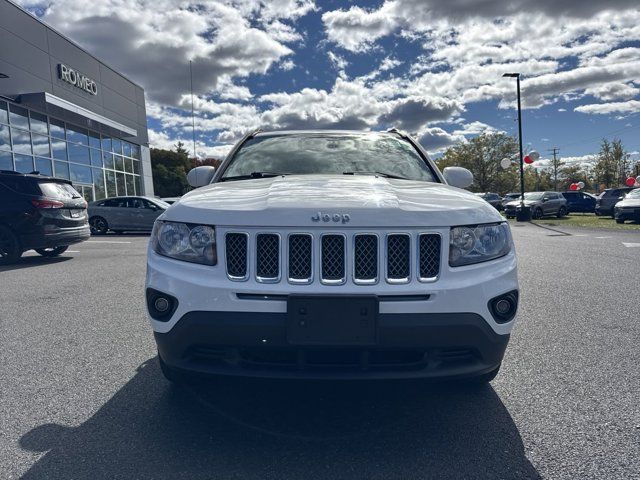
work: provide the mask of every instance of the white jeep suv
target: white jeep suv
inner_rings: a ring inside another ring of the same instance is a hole
[[[198,167],[189,173],[190,184],[201,187],[183,196],[156,220],[149,247],[146,282],[147,306],[163,372],[169,380],[181,380],[199,373],[308,378],[454,378],[490,381],[498,372],[513,325],[518,303],[517,263],[509,226],[491,205],[461,188],[472,184],[470,171],[451,166],[442,175],[417,142],[395,129],[381,133],[342,131],[279,131],[250,133],[237,144],[216,172],[210,167]]]

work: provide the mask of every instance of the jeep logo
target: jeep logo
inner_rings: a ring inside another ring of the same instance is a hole
[[[318,222],[322,221],[324,222],[328,222],[332,221],[337,223],[341,222],[343,224],[350,222],[350,215],[348,214],[333,213],[333,214],[326,213],[318,212],[310,218],[314,222]]]

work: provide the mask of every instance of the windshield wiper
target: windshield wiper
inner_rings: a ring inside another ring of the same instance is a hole
[[[267,178],[279,176],[289,175],[289,173],[281,172],[256,171],[249,174],[233,176],[228,177],[224,177],[220,180],[221,182],[226,181],[243,180],[248,179]]]
[[[388,173],[384,172],[374,171],[344,171],[342,175],[374,175],[383,177],[388,178],[396,179],[409,180],[408,178]]]

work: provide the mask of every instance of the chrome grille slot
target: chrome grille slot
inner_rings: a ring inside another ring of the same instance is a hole
[[[234,233],[230,232],[225,235],[225,243],[226,267],[228,277],[233,280],[247,280],[248,253],[248,235],[245,233]]]
[[[441,236],[437,234],[421,234],[419,237],[419,280],[424,281],[435,280],[439,274],[440,264]]]
[[[279,235],[270,233],[256,235],[256,279],[260,282],[274,282],[279,280],[280,274],[280,239]]]
[[[387,236],[387,280],[392,283],[405,283],[410,280],[411,270],[411,240],[409,235],[405,234],[392,234]]]
[[[375,283],[378,278],[378,237],[373,234],[356,234],[354,238],[354,270],[353,275],[355,283]]]
[[[345,236],[340,234],[326,234],[321,236],[321,282],[329,284],[342,284],[346,279],[345,244]]]
[[[313,277],[312,270],[312,237],[308,234],[293,234],[289,236],[288,247],[288,277],[290,282],[295,283],[310,283]]]

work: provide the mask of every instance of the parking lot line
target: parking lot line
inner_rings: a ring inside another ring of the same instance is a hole
[[[92,240],[88,240],[90,241],[86,241],[86,243],[97,243],[116,244],[129,244],[132,242],[128,241],[110,241]]]

